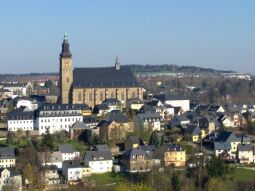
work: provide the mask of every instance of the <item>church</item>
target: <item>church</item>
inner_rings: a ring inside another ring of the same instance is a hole
[[[72,57],[69,46],[67,35],[65,34],[60,55],[59,81],[60,89],[60,95],[59,99],[60,103],[65,104],[73,103],[74,104],[79,104],[86,103],[89,107],[94,108],[95,105],[100,104],[107,98],[114,98],[119,99],[125,108],[127,100],[132,98],[136,98],[143,99],[143,89],[138,83],[134,75],[131,70],[128,66],[121,66],[117,57],[114,67],[82,68],[73,68]]]

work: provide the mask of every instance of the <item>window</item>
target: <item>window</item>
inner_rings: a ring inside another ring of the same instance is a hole
[[[124,92],[121,92],[121,100],[124,100],[125,98]]]
[[[81,102],[81,92],[79,92],[78,95],[78,102]]]
[[[69,79],[68,76],[66,82],[69,83]]]
[[[114,98],[114,92],[111,92],[111,98]]]
[[[132,98],[135,98],[136,97],[136,93],[134,92],[132,92]]]
[[[100,101],[103,101],[103,96],[104,98],[103,92],[100,92]]]
[[[92,98],[93,97],[92,93],[93,92],[89,93],[89,101],[93,101]]]

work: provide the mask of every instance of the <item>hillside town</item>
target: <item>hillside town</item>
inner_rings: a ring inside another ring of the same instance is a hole
[[[105,68],[73,68],[72,57],[68,40],[65,34],[60,55],[60,64],[59,79],[51,80],[50,84],[60,88],[52,89],[58,93],[54,95],[49,95],[49,88],[44,87],[50,80],[37,82],[36,86],[32,83],[2,82],[0,92],[1,109],[0,116],[1,123],[0,140],[0,164],[1,170],[0,179],[0,190],[28,190],[32,189],[45,190],[62,190],[67,189],[72,185],[82,184],[89,187],[108,186],[108,184],[100,184],[97,179],[106,174],[141,174],[149,172],[159,173],[169,168],[180,170],[202,168],[215,156],[231,164],[248,168],[255,163],[254,137],[249,130],[249,124],[255,122],[255,105],[224,105],[194,102],[184,95],[165,93],[151,94],[150,90],[140,86],[134,75],[127,66],[122,67],[117,57],[114,67]]]

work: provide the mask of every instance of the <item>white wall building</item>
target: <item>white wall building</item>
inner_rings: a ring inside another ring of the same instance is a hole
[[[60,145],[59,148],[60,153],[61,151],[63,161],[70,160],[79,160],[80,154],[80,152],[74,149],[72,145],[68,144],[63,144],[65,145]]]
[[[13,112],[9,112],[7,115],[7,125],[8,131],[18,131],[20,129],[24,131],[33,131],[34,129],[34,113],[32,112],[25,112],[19,111],[15,111]]]
[[[82,110],[87,105],[74,104],[70,105],[66,104],[47,104],[39,108],[36,114],[35,126],[39,131],[39,135],[46,134],[47,130],[48,130],[50,134],[51,134],[64,130],[68,132],[70,128],[75,122],[84,120],[83,119]]]
[[[112,171],[113,163],[112,155],[110,151],[87,151],[85,154],[84,161],[84,165],[90,167],[91,169],[91,173],[103,173],[110,172]]]

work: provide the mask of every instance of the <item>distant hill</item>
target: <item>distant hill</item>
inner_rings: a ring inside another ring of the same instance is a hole
[[[193,66],[185,66],[169,65],[166,64],[162,65],[128,65],[134,73],[162,72],[181,73],[208,73],[212,74],[229,73],[235,73],[234,71],[214,70],[216,69],[205,68]],[[58,73],[30,73],[26,74],[0,74],[0,81],[25,81],[45,79],[54,79],[58,77]]]
[[[185,66],[169,65],[166,64],[162,65],[129,65],[130,68],[131,66],[132,71],[136,73],[149,72],[171,72],[176,73],[174,72],[189,73],[213,73],[217,74],[222,73],[235,73],[235,71],[216,70],[215,69],[198,67],[194,66]]]

